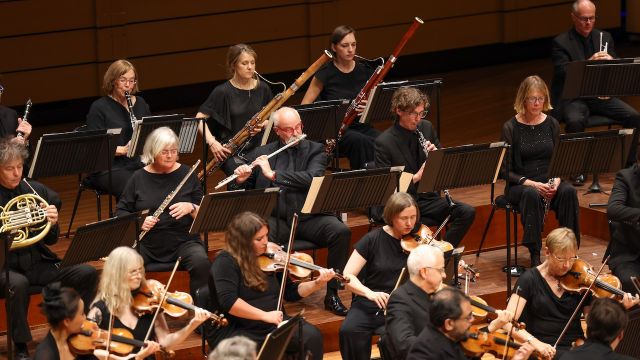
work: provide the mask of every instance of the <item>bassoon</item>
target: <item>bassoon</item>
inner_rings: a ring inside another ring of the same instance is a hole
[[[393,66],[403,48],[408,41],[414,34],[418,27],[425,22],[416,16],[412,24],[403,36],[387,60],[383,65],[379,65],[356,97],[351,103],[348,108],[343,119],[342,123],[335,140],[328,140],[324,151],[328,154],[332,153],[338,141],[340,141],[344,133],[353,122],[358,115],[357,111],[356,111],[358,104],[367,99],[371,90],[381,82],[389,71]]]
[[[252,137],[251,133],[255,127],[268,119],[271,113],[278,109],[323,65],[332,59],[332,54],[326,50],[306,71],[301,74],[287,90],[278,94],[246,123],[242,129],[222,146],[232,151],[227,158],[231,157],[237,154],[250,139]],[[219,161],[214,158],[207,163],[205,170],[200,172],[198,176],[201,181],[206,173],[207,177],[219,169],[226,159]]]

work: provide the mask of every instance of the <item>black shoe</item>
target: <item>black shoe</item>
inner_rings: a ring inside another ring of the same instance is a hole
[[[580,175],[573,177],[569,178],[573,181],[573,185],[576,186],[583,186],[585,181],[585,176],[581,174]]]
[[[348,311],[348,310],[342,303],[338,295],[336,293],[331,295],[327,295],[324,300],[324,305],[325,309],[330,311],[339,316],[346,316]]]

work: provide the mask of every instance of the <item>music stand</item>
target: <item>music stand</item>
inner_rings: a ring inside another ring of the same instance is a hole
[[[114,249],[121,246],[133,247],[138,239],[139,227],[142,223],[141,219],[147,216],[148,210],[133,213],[96,222],[79,227],[59,267],[64,268],[79,264],[98,260],[107,256]]]
[[[416,80],[410,81],[386,82],[377,85],[372,91],[367,103],[365,110],[360,118],[360,122],[365,123],[385,122],[395,118],[395,114],[391,110],[391,102],[393,94],[396,90],[402,87],[412,87],[417,89],[424,93],[429,97],[431,105],[428,110],[431,114],[435,113],[436,123],[436,134],[440,140],[440,88],[442,84],[442,79],[436,79]]]
[[[321,101],[310,104],[291,106],[299,112],[307,139],[312,141],[321,142],[326,139],[330,139],[335,138],[349,104],[349,100],[333,100],[331,101]],[[276,141],[278,138],[274,131],[271,131],[273,127],[273,121],[270,120],[265,127],[261,145]]]
[[[5,301],[6,325],[7,351],[7,359],[13,359],[13,347],[12,332],[13,334],[11,323],[12,321],[10,301],[11,293],[10,278],[8,262],[8,256],[13,239],[9,231],[5,232],[0,232],[0,269],[4,268],[5,276],[5,287],[4,291]]]
[[[130,157],[138,156],[142,154],[143,149],[146,139],[152,131],[160,127],[166,126],[172,129],[176,135],[181,134],[181,130],[183,127],[183,122],[193,122],[197,123],[197,120],[192,118],[183,119],[184,115],[182,114],[173,114],[169,115],[162,115],[143,117],[141,120],[137,122],[132,135],[127,156]]]
[[[638,345],[638,334],[640,334],[640,308],[636,307],[628,311],[628,316],[629,320],[626,328],[624,331],[624,335],[625,335],[618,345],[615,350],[616,353],[627,355],[636,358],[640,358],[640,348]]]
[[[548,178],[568,176],[576,174],[610,172],[616,172],[624,167],[633,139],[634,129],[619,129],[602,131],[566,134],[562,134],[554,150],[548,172]],[[585,193],[602,192],[598,185],[596,189],[590,189]]]
[[[304,310],[299,313],[290,319],[283,325],[278,327],[267,335],[260,349],[256,359],[259,360],[278,360],[282,359],[284,354],[293,334],[296,325],[302,326],[302,316]],[[303,348],[298,351],[304,351]]]
[[[562,95],[562,99],[588,98],[613,96],[617,97],[622,96],[629,96],[640,95],[640,59],[627,58],[625,59],[576,61],[567,64],[565,81]]]
[[[333,173],[320,177],[314,177],[301,211],[304,214],[313,214],[329,212],[344,212],[356,209],[384,205],[388,199],[399,187],[401,191],[406,191],[409,181],[405,180],[412,175],[402,172],[402,167],[390,167],[392,168],[366,169]],[[406,184],[404,190],[402,184]]]

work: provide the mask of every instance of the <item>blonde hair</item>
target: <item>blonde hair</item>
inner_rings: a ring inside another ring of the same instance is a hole
[[[179,143],[179,139],[173,130],[165,126],[166,127],[161,127],[154,130],[150,133],[144,145],[143,152],[141,156],[141,161],[147,165],[154,163],[155,158],[165,147],[176,144],[176,147]]]
[[[254,58],[254,61],[257,61],[258,56],[254,49],[250,46],[246,44],[242,43],[230,46],[227,53],[227,74],[231,79],[235,73],[235,67],[239,60],[240,56],[244,53],[246,53]]]
[[[104,265],[98,289],[97,300],[103,300],[111,314],[117,315],[125,307],[130,306],[133,300],[128,280],[129,276],[129,268],[131,264],[136,264],[142,268],[142,281],[141,285],[145,285],[144,261],[140,254],[132,248],[123,246],[115,249],[110,253]]]
[[[525,104],[528,94],[536,90],[542,92],[545,98],[542,111],[548,111],[553,109],[550,102],[550,96],[548,88],[545,82],[538,75],[533,75],[529,76],[522,81],[520,85],[514,102],[514,110],[518,113],[524,113],[525,109]]]
[[[564,227],[559,228],[555,229],[549,233],[545,241],[545,245],[551,253],[563,252],[567,250],[577,251],[577,242],[576,237],[574,233],[571,229]]]
[[[111,64],[105,73],[102,87],[106,94],[108,95],[112,93],[115,87],[115,82],[122,76],[129,71],[133,70],[135,77],[136,81],[133,88],[131,92],[132,95],[138,93],[139,89],[137,81],[138,77],[138,73],[132,63],[127,60],[121,59],[117,60]]]

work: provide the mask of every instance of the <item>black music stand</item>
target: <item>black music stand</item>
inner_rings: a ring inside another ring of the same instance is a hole
[[[334,100],[330,101],[321,101],[310,104],[291,106],[297,110],[301,118],[305,134],[307,134],[307,140],[322,142],[326,139],[331,139],[335,138],[349,104],[349,100]],[[262,145],[278,140],[278,138],[274,131],[271,131],[273,126],[273,122],[269,121],[265,128],[262,140]]]
[[[13,238],[9,232],[0,232],[0,269],[4,268],[5,276],[5,287],[4,291],[5,301],[6,325],[7,351],[7,359],[13,359],[13,345],[12,334],[13,332],[11,323],[12,321],[10,299],[12,295],[10,283],[10,276],[9,274],[10,270],[8,264],[8,256]]]
[[[640,308],[636,306],[637,307],[632,308],[628,313],[629,320],[626,328],[624,332],[624,336],[616,348],[614,352],[626,355],[636,358],[640,358],[640,348],[638,345],[639,336],[640,332]]]
[[[616,172],[624,167],[633,139],[634,129],[619,129],[613,130],[566,134],[562,134],[558,143],[555,147],[551,160],[548,173],[549,178],[568,176],[575,174],[611,172]],[[585,193],[603,192],[598,185],[596,189],[590,189]]]
[[[429,97],[431,105],[428,110],[431,114],[435,113],[436,123],[436,131],[438,139],[440,139],[440,88],[442,85],[442,79],[429,79],[425,80],[402,81],[382,83],[376,86],[372,91],[369,97],[367,105],[360,119],[360,122],[367,123],[385,122],[395,118],[395,114],[391,111],[391,100],[394,92],[401,87],[412,87],[417,89],[424,93]]]
[[[400,187],[400,191],[406,191],[401,185],[409,182],[403,179],[401,167],[367,169],[333,173],[320,177],[314,177],[301,212],[305,214],[313,214],[329,212],[344,212],[356,209],[384,205],[390,196]],[[404,173],[406,178],[411,175]]]
[[[287,321],[284,325],[280,326],[267,335],[259,351],[256,360],[278,360],[282,359],[293,334],[296,325],[302,328],[302,316],[303,310],[300,313],[289,319]],[[304,347],[298,350],[304,352]]]
[[[137,123],[136,127],[133,132],[128,151],[127,156],[130,157],[138,156],[142,154],[144,145],[146,139],[152,131],[160,127],[166,126],[172,129],[176,135],[181,134],[181,130],[183,127],[183,122],[190,122],[192,121],[197,123],[197,120],[191,118],[183,119],[184,115],[182,114],[172,114],[170,115],[161,115],[144,117],[139,121]]]
[[[133,213],[96,222],[79,227],[60,265],[60,269],[75,265],[98,260],[107,256],[114,249],[121,246],[133,247],[138,239],[139,227],[149,211],[146,210]]]
[[[565,81],[562,96],[563,99],[569,99],[594,97],[621,96],[631,96],[640,95],[640,60],[629,58],[625,59],[575,61],[567,64]]]
[[[44,134],[38,141],[29,172],[28,176],[35,179],[46,177],[61,176],[82,173],[92,173],[100,171],[109,171],[109,191],[111,187],[111,171],[113,156],[116,150],[117,144],[115,137],[120,135],[120,129],[80,131],[61,133]],[[112,217],[112,204],[109,200],[109,213]]]

